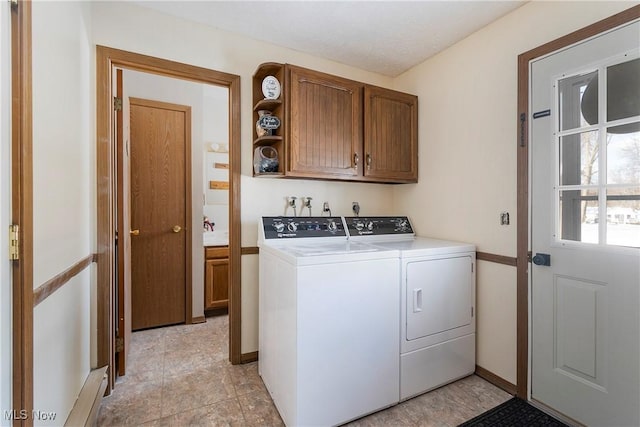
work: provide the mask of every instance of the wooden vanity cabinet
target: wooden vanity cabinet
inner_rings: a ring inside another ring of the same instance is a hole
[[[228,247],[205,247],[205,284],[204,289],[205,297],[204,310],[224,308],[228,308],[229,282],[229,254]]]
[[[272,175],[288,177],[390,183],[410,183],[418,181],[418,100],[416,96],[375,86],[288,64],[266,63],[259,67],[253,78],[254,116],[257,121],[259,109],[271,111],[281,119],[281,126],[273,136],[259,138],[254,130],[254,148],[261,145],[270,145],[278,151],[280,163],[278,173],[254,173],[254,177]],[[262,80],[268,75],[275,75],[281,83],[281,97],[277,100],[265,100],[261,90]]]

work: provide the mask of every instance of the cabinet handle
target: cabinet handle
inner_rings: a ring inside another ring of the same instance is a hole
[[[354,153],[354,166],[357,167],[359,163],[359,157],[357,153]]]
[[[138,229],[134,229],[136,230],[130,230],[130,235],[132,235],[136,236],[140,234],[140,230]]]
[[[173,232],[175,233],[179,233],[182,229],[183,228],[178,225],[175,225],[172,229]]]
[[[366,155],[366,161],[367,169],[369,169],[371,168],[372,158],[370,154],[368,152]]]

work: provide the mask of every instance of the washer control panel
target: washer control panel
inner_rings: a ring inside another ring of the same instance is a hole
[[[297,217],[281,216],[279,217],[262,217],[262,223],[265,239],[288,239],[299,238],[322,237],[347,237],[346,231],[341,217]]]
[[[404,216],[378,216],[374,217],[344,217],[350,236],[369,236],[392,235],[415,235],[408,217]]]

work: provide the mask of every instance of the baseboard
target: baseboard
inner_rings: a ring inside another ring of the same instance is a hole
[[[247,363],[254,362],[258,360],[258,351],[253,351],[255,352],[245,353],[241,354],[241,362],[242,364]]]
[[[219,308],[205,309],[204,313],[206,318],[207,317],[225,315],[229,314],[229,312],[228,307],[221,307],[223,308]]]
[[[191,324],[205,323],[206,321],[205,316],[199,316],[198,317],[194,317],[193,316]]]
[[[95,369],[90,372],[66,421],[64,426],[96,426],[98,410],[100,406],[101,400],[104,395],[108,383],[107,368],[109,367],[105,366],[104,367]]]
[[[476,365],[475,374],[508,393],[515,396],[517,393],[517,386],[504,379],[497,375],[491,372],[486,369]]]

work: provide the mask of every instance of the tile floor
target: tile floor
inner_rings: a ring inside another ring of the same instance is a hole
[[[160,426],[283,426],[282,421],[257,372],[257,363],[242,365],[231,365],[228,361],[228,316],[208,317],[206,323],[191,325],[181,325],[133,333],[127,375],[119,378],[112,394],[103,399],[98,416],[98,426],[122,426],[137,425]],[[471,376],[454,383],[350,423],[349,426],[455,426],[509,399],[510,395],[476,376]]]

